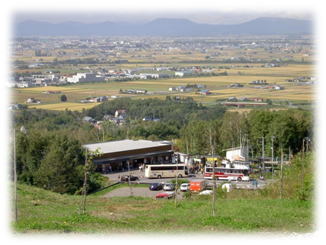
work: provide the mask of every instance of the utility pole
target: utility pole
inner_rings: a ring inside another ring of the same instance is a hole
[[[274,140],[275,136],[273,136],[271,137],[272,143],[272,148],[271,146],[272,152],[272,163],[274,160]]]
[[[301,174],[300,178],[301,186],[301,190],[305,189],[304,188],[304,160],[305,144],[305,140],[306,142],[308,138],[306,136],[303,140],[302,145],[301,160],[301,172],[300,170]]]
[[[175,182],[175,193],[174,197],[175,203],[175,207],[177,207],[177,192],[178,180],[178,176],[177,171],[178,173],[177,169],[178,171],[178,163],[176,163],[176,170],[175,174],[176,172],[175,177],[176,175]]]
[[[272,143],[272,148],[271,146],[272,152],[272,178],[274,174],[274,140],[275,136],[273,136],[271,137]]]
[[[311,140],[308,136],[307,138],[306,145],[306,152],[310,151],[309,150],[309,146],[311,142]]]
[[[187,156],[189,153],[189,148],[188,141],[188,137],[186,134],[186,146]]]
[[[212,157],[214,160],[214,155],[213,157],[214,151],[213,138],[212,134],[212,130],[213,129],[209,128],[209,134],[210,146],[211,150],[210,148]]]
[[[133,196],[133,192],[131,184],[131,179],[130,181],[131,176],[130,171],[130,164],[128,159],[127,161],[128,169],[128,173],[129,177],[128,178],[128,183],[130,190],[130,196]]]
[[[82,214],[85,214],[86,210],[86,203],[87,189],[88,173],[88,159],[86,158],[88,158],[87,154],[88,156],[87,147],[85,150],[85,165],[84,176],[83,193],[83,197],[82,210]]]
[[[14,193],[13,192],[14,204],[14,217],[16,223],[18,220],[18,206],[17,201],[18,203],[17,190],[17,168],[16,149],[16,130],[14,126],[13,129],[13,177],[14,185],[13,189]],[[20,129],[20,132],[26,135],[27,133],[27,131],[23,124]]]
[[[215,169],[215,165],[216,165],[214,161],[213,166],[213,191],[212,206],[212,216],[215,217],[216,215],[215,209],[216,207],[216,184]]]
[[[213,187],[212,204],[212,216],[215,217],[216,213],[215,209],[216,207],[216,182],[215,173],[216,161],[214,161],[214,151],[213,140],[212,133],[212,129],[210,126],[209,131],[209,138],[212,158],[213,160]]]
[[[13,170],[14,188],[14,209],[15,207],[14,216],[15,222],[19,221],[18,220],[17,200],[17,174],[16,157],[16,136],[15,129],[14,127],[13,134],[13,155],[14,161],[13,165]]]
[[[281,148],[281,180],[280,195],[281,200],[283,197],[283,148]]]
[[[263,170],[263,177],[265,174],[265,164],[264,160],[265,156],[264,147],[264,135],[262,138],[262,156]]]

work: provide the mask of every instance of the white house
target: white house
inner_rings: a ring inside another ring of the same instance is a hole
[[[71,83],[86,82],[100,82],[105,80],[106,79],[102,76],[97,75],[92,73],[77,73],[77,74],[67,78],[67,82]]]
[[[16,83],[16,86],[19,88],[27,88],[33,86],[32,82],[28,81],[24,81]]]
[[[159,78],[159,74],[153,73],[149,74],[151,73],[141,73],[139,74],[142,80],[143,79],[157,79]]]
[[[175,72],[175,76],[178,77],[183,77],[184,76],[184,72],[183,72],[177,71],[179,72]]]
[[[193,71],[191,70],[186,70],[184,71],[176,71],[175,74],[176,77],[181,77],[188,76],[193,74]]]

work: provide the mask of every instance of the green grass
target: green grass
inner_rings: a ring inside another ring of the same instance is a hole
[[[90,195],[87,199],[87,214],[83,215],[79,212],[81,197],[53,193],[34,187],[19,184],[18,195],[18,222],[12,225],[17,232],[60,232],[94,233],[146,232],[166,232],[175,233],[188,231],[205,232],[240,232],[244,231],[283,232],[306,232],[312,230],[312,205],[310,201],[302,201],[287,199],[217,199],[217,217],[211,217],[211,197],[205,197],[195,196],[188,200],[179,201],[176,208],[173,200],[157,200],[139,197],[125,197],[105,198],[98,195]]]

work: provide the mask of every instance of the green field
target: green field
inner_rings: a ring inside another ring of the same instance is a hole
[[[26,185],[18,185],[18,222],[14,224],[14,229],[19,232],[51,232],[116,233],[126,232],[130,233],[141,232],[168,232],[172,233],[185,232],[232,232],[236,231],[271,232],[307,232],[312,230],[312,206],[310,201],[302,201],[287,199],[262,199],[257,194],[257,198],[217,199],[217,217],[211,217],[211,197],[200,197],[179,201],[176,208],[173,200],[156,200],[148,198],[135,197],[105,198],[98,195],[90,195],[87,199],[87,214],[83,215],[78,211],[82,200],[80,196],[61,195]]]

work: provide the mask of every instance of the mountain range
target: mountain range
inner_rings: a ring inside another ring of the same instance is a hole
[[[312,34],[312,22],[308,20],[303,20],[284,18],[266,18],[262,17],[240,24],[225,25],[219,24],[208,24],[198,23],[185,19],[175,19],[161,18],[145,23],[106,22],[96,23],[66,22],[58,23],[54,23],[31,20],[18,23],[14,26],[14,34],[16,37],[27,36],[175,36],[210,36],[233,35],[271,35]]]

